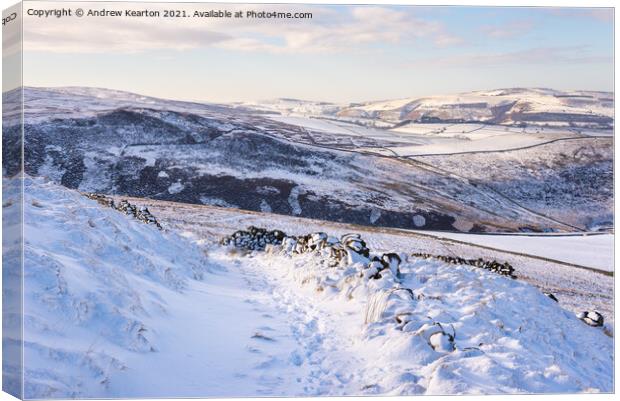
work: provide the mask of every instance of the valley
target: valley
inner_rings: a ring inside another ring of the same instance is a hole
[[[25,88],[25,167],[28,174],[46,176],[67,187],[86,191],[237,208],[379,227],[470,232],[566,232],[608,230],[612,225],[612,133],[608,125],[569,124],[576,113],[596,112],[601,116],[609,115],[609,95],[591,94],[588,101],[579,102],[567,95],[522,91],[525,101],[538,100],[532,112],[550,111],[557,124],[524,124],[508,119],[488,121],[488,115],[468,106],[470,122],[417,122],[389,120],[383,111],[412,102],[391,102],[365,106],[382,112],[352,124],[341,106],[290,100],[260,105],[217,105],[157,99],[123,92],[89,88]],[[4,159],[19,150],[19,130],[5,128]],[[505,95],[475,93],[473,97],[487,96],[496,104],[503,104]],[[8,163],[6,167],[9,176],[19,166]],[[12,92],[3,96],[10,106]],[[558,102],[566,107],[559,117]]]

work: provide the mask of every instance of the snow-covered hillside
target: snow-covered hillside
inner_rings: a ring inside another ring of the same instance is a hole
[[[242,102],[232,104],[236,107],[242,107],[265,112],[276,113],[286,115],[335,115],[343,106],[327,102],[316,102],[290,98],[281,98],[277,99],[252,102]]]
[[[24,88],[25,169],[28,174],[47,177],[71,189],[201,204],[224,205],[244,209],[374,226],[470,232],[575,231],[609,227],[613,200],[611,195],[613,140],[608,131],[538,127],[519,127],[482,124],[405,124],[393,129],[363,126],[339,117],[317,119],[310,115],[276,115],[241,107],[157,99],[119,91],[89,88]],[[8,124],[3,130],[3,150],[6,174],[13,175],[19,170],[21,148],[21,126]],[[3,94],[6,101],[17,103],[18,91]],[[284,99],[284,104],[306,104],[298,100]],[[507,160],[498,171],[496,160]],[[486,171],[493,171],[493,180],[485,178]]]
[[[199,209],[193,217],[184,209],[169,208],[161,231],[67,189],[40,178],[25,179],[25,331],[26,397],[120,397],[426,394],[544,392],[609,392],[613,390],[613,340],[600,328],[591,328],[531,285],[473,267],[454,265],[408,257],[401,265],[401,278],[365,279],[358,274],[363,267],[353,264],[330,268],[319,252],[294,255],[280,251],[248,253],[216,245],[224,232],[213,225],[211,236]],[[410,252],[395,243],[388,250],[371,232],[364,232],[370,244],[381,243],[373,252]],[[227,225],[242,225],[245,214],[227,209]],[[278,216],[271,215],[270,222],[278,229]],[[442,326],[454,339],[438,334]],[[5,208],[18,207],[5,201]]]
[[[474,182],[486,185],[526,208],[538,211],[550,217],[560,219],[567,224],[578,225],[589,231],[603,230],[613,227],[614,214],[613,209],[613,165],[614,151],[611,138],[590,138],[586,139],[571,139],[508,152],[452,154],[448,158],[441,155],[413,157],[444,171],[456,172]]]
[[[545,88],[509,88],[486,91],[476,91],[456,94],[362,102],[340,105],[323,102],[306,101],[297,99],[278,99],[234,104],[238,107],[245,107],[263,112],[275,113],[284,115],[309,116],[353,122],[362,125],[394,128],[409,123],[458,123],[462,122],[525,126],[530,125],[538,126],[608,128],[613,127],[613,117],[614,95],[609,92],[583,91],[562,91]]]
[[[128,92],[101,88],[83,87],[64,87],[46,88],[24,87],[23,92],[18,89],[3,93],[3,103],[12,114],[21,113],[21,100],[25,102],[23,109],[24,120],[26,124],[38,123],[58,119],[91,117],[103,112],[129,107],[194,113],[200,115],[216,115],[222,111],[229,110],[228,106],[156,98]]]
[[[159,334],[169,315],[170,300],[181,297],[195,281],[218,269],[207,261],[202,251],[173,233],[162,234],[157,228],[132,221],[120,213],[101,206],[77,193],[38,178],[26,178],[24,192],[24,338],[25,398],[76,397],[102,397],[109,394],[110,378],[120,372],[131,371],[132,367],[127,365],[128,358],[137,355],[147,356],[159,352],[161,345]],[[20,207],[17,202],[8,208]]]
[[[613,126],[613,112],[614,98],[612,92],[572,91],[568,92],[542,88],[512,88],[489,91],[480,91],[442,96],[435,96],[365,103],[340,110],[337,116],[367,120],[375,119],[396,124],[409,121],[426,122],[481,122],[510,125],[519,124],[559,126],[606,127]]]

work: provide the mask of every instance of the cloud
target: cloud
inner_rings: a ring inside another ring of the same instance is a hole
[[[451,46],[461,43],[461,39],[449,33],[443,24],[432,20],[416,17],[411,8],[397,8],[362,6],[358,7],[339,7],[311,6],[300,4],[285,5],[175,4],[175,8],[192,15],[194,11],[223,10],[239,11],[256,10],[291,12],[312,12],[312,19],[262,19],[168,18],[94,17],[51,18],[42,21],[32,17],[26,17],[24,39],[26,51],[38,51],[72,53],[107,53],[112,52],[129,53],[163,49],[183,50],[212,47],[241,51],[252,51],[276,53],[299,53],[322,54],[362,51],[367,46],[379,46],[387,44],[412,44],[422,39],[439,47]],[[128,7],[120,3],[90,3],[81,5],[86,10],[122,10]],[[148,4],[149,9],[163,11],[164,5]],[[45,3],[47,10],[57,6],[53,3]],[[79,7],[81,3],[74,3],[73,8]]]
[[[409,65],[419,66],[440,67],[493,67],[509,65],[573,64],[612,63],[614,57],[592,54],[590,46],[567,46],[565,47],[542,47],[510,52],[488,53],[470,53],[439,58],[425,59],[420,59],[415,61]]]
[[[485,25],[480,27],[480,31],[490,38],[497,39],[507,39],[521,37],[531,32],[534,26],[532,21],[525,20],[521,21],[515,21],[505,24],[501,24]]]
[[[95,23],[84,29],[69,28],[60,34],[55,29],[27,29],[24,34],[24,51],[44,51],[66,53],[100,53],[113,52],[132,53],[149,50],[154,50],[166,48],[182,50],[211,45],[230,39],[230,36],[222,33],[206,30],[196,30],[184,28],[178,29],[168,25],[162,25],[156,30],[142,29],[138,26],[118,26],[110,30],[105,24]]]
[[[610,7],[588,8],[569,8],[571,7],[559,8],[552,7],[547,10],[552,15],[560,17],[566,17],[586,19],[593,19],[599,22],[613,23],[614,19],[614,9]]]

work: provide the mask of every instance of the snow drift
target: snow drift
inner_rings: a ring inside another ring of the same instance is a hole
[[[272,270],[285,286],[305,288],[304,295],[308,301],[331,313],[338,312],[338,321],[324,323],[332,328],[334,338],[358,337],[349,346],[356,357],[355,367],[342,365],[355,370],[338,372],[343,375],[351,375],[356,386],[345,391],[335,391],[340,395],[365,393],[398,395],[409,394],[474,394],[507,393],[610,392],[613,388],[613,341],[602,330],[589,327],[574,315],[530,285],[474,267],[412,258],[401,265],[399,278],[387,273],[378,279],[370,279],[365,266],[354,262],[335,269],[326,253],[319,251],[297,255],[279,247],[268,247],[266,256],[255,256],[262,268]]]
[[[189,280],[200,280],[209,269],[203,252],[172,233],[161,234],[156,227],[139,223],[116,211],[103,207],[75,192],[37,178],[25,178],[24,231],[24,336],[25,398],[105,396],[109,375],[129,368],[122,362],[126,353],[152,353],[158,350],[158,331],[144,322],[144,317],[166,314],[166,293],[183,292]]]

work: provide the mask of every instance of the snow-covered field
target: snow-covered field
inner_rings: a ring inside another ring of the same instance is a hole
[[[424,231],[423,234],[436,236],[442,238],[449,238],[499,249],[539,256],[565,262],[612,272],[614,271],[614,234],[574,235],[523,235],[465,234],[445,232],[436,232]]]
[[[415,156],[437,154],[448,155],[456,153],[479,152],[491,152],[504,151],[525,148],[548,143],[556,139],[573,138],[576,136],[566,133],[557,135],[525,134],[519,134],[503,133],[495,135],[482,133],[479,134],[482,138],[459,137],[455,137],[450,141],[437,142],[426,145],[395,147],[390,147],[398,156]]]
[[[336,145],[316,134],[320,132],[354,137],[350,140],[354,143],[356,138],[372,139],[379,146],[371,147],[358,146],[356,150],[389,156],[406,157],[432,155],[448,155],[456,153],[499,152],[532,147],[560,140],[584,137],[583,133],[578,133],[574,129],[532,126],[523,128],[488,124],[430,124],[412,123],[392,129],[382,129],[357,125],[341,120],[316,118],[302,115],[268,115],[269,119],[308,129],[307,136],[312,139],[312,143],[328,145],[332,147],[345,149],[350,147],[348,143]],[[607,136],[606,131],[591,131],[585,136]]]
[[[313,130],[336,134],[358,136],[382,140],[394,140],[400,138],[389,131],[376,128],[362,126],[338,120],[332,120],[295,115],[291,116],[273,115],[268,115],[269,119],[282,122],[289,124],[298,126]]]
[[[401,265],[402,277],[367,280],[359,276],[360,266],[353,264],[331,269],[320,254],[291,255],[277,251],[245,254],[215,244],[221,236],[255,221],[301,232],[314,231],[320,223],[294,218],[208,207],[132,199],[131,203],[146,204],[165,227],[164,232],[40,178],[26,179],[25,220],[25,328],[26,398],[68,397],[271,396],[316,395],[605,392],[613,392],[613,330],[608,323],[605,330],[585,325],[563,302],[565,298],[578,302],[583,309],[593,309],[588,297],[569,297],[558,291],[559,304],[551,300],[522,275],[517,281],[480,269],[412,258]],[[360,231],[374,253],[391,250],[408,253],[426,246],[449,252],[446,242],[403,232]],[[575,270],[572,291],[580,288],[579,276],[591,284],[591,290],[605,294],[609,289],[596,281],[606,276]],[[357,227],[323,224],[324,229],[337,234]],[[436,322],[455,338],[452,346]],[[528,268],[511,261],[523,274]],[[18,207],[5,201],[5,208]]]

